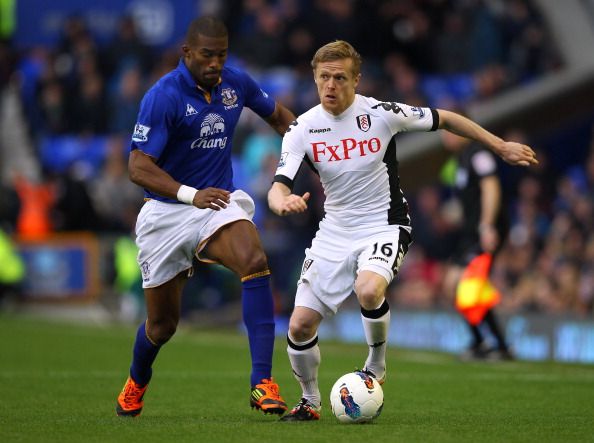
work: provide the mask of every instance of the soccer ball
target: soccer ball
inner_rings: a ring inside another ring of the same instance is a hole
[[[334,384],[331,390],[330,397],[330,404],[333,413],[340,422],[345,423],[364,423],[369,422],[380,415],[383,406],[384,400],[383,390],[378,381],[367,374],[360,371],[356,371],[341,376]]]

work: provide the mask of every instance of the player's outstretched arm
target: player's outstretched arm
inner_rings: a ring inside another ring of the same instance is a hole
[[[290,189],[285,184],[278,182],[274,182],[268,193],[268,203],[271,210],[276,214],[280,216],[304,212],[307,208],[307,202],[310,197],[310,193],[306,192],[303,196],[292,194]]]
[[[527,166],[538,163],[535,152],[528,146],[517,142],[505,141],[491,133],[473,121],[459,114],[449,111],[438,109],[439,117],[439,128],[447,130],[460,136],[472,139],[482,144],[490,149],[499,156],[506,162],[512,165]]]

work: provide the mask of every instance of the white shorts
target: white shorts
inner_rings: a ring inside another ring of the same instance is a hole
[[[306,255],[298,284],[295,300],[295,306],[304,306],[315,310],[325,317],[336,313],[341,305],[353,291],[356,278],[360,271],[365,270],[374,272],[384,277],[389,284],[397,273],[411,242],[411,227],[396,225],[344,229],[330,223],[326,220],[322,220],[320,228],[312,242],[312,246],[305,251]]]
[[[254,203],[250,196],[242,190],[236,190],[231,194],[229,206],[218,211],[210,209],[199,209],[193,206],[185,204],[167,203],[152,199],[146,202],[139,213],[136,225],[136,243],[139,249],[137,260],[142,272],[143,288],[150,288],[160,286],[173,278],[181,272],[191,268],[194,255],[199,258],[199,254],[213,234],[222,227],[238,220],[252,220],[255,208]]]

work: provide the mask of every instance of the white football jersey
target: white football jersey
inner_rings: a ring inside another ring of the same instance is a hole
[[[282,152],[274,180],[283,183],[292,188],[293,181],[303,161],[309,164],[319,176],[324,190],[326,219],[341,226],[386,225],[410,225],[407,203],[400,187],[394,135],[400,132],[413,131],[428,131],[438,129],[438,115],[435,110],[393,102],[382,102],[370,97],[356,95],[353,104],[339,116],[334,116],[318,105],[298,117],[289,128],[283,138]]]

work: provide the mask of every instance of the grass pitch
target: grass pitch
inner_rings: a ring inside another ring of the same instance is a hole
[[[388,351],[389,375],[384,387],[385,406],[381,416],[369,425],[342,425],[332,416],[328,403],[329,390],[336,378],[362,364],[366,351],[366,345],[321,342],[322,362],[320,381],[324,401],[322,420],[310,423],[280,423],[276,416],[266,416],[249,408],[249,359],[246,337],[231,331],[206,331],[181,328],[171,342],[163,348],[155,365],[153,379],[145,397],[145,409],[137,419],[118,418],[114,413],[115,399],[127,376],[135,328],[118,326],[84,326],[51,322],[22,317],[0,315],[0,442],[249,442],[267,443],[352,442],[365,443],[388,442],[579,442],[594,441],[594,366],[547,363],[462,363],[450,355],[394,349]],[[300,392],[290,370],[283,339],[276,343],[274,376],[281,386],[281,392],[291,406],[298,401]]]

